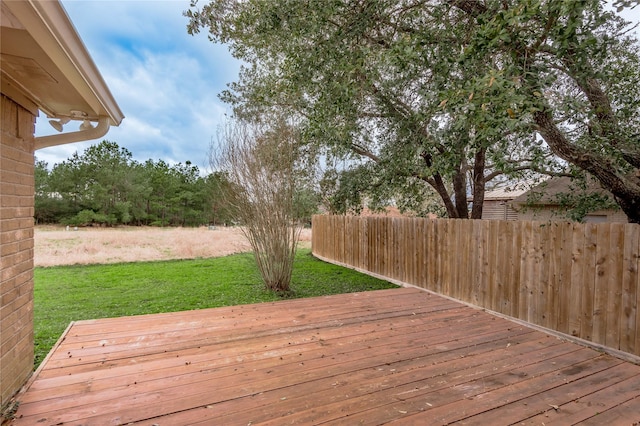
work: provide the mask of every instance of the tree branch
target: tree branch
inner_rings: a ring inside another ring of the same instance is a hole
[[[497,177],[505,174],[520,171],[524,171],[529,170],[541,174],[554,177],[573,177],[574,175],[570,173],[562,172],[557,172],[541,168],[537,166],[529,164],[530,165],[524,165],[507,170],[495,170],[484,177],[485,184]]]
[[[478,0],[448,0],[448,4],[461,10],[474,17],[475,17],[488,11],[486,5]]]
[[[381,162],[380,161],[380,157],[379,157],[371,152],[362,147],[361,147],[354,143],[351,143],[350,148],[352,151],[360,155],[368,158],[377,163]]]

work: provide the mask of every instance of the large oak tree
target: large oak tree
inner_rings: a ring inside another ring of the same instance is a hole
[[[631,222],[640,222],[640,139],[640,64],[637,41],[627,36],[623,23],[597,0],[483,0],[372,0],[368,1],[284,0],[214,0],[199,7],[195,0],[187,13],[191,34],[207,27],[212,41],[228,43],[234,55],[246,63],[239,80],[222,97],[233,104],[238,115],[258,114],[273,107],[296,113],[309,143],[329,155],[366,159],[343,176],[351,176],[354,191],[368,189],[373,195],[394,194],[419,203],[425,193],[420,186],[429,186],[440,196],[449,217],[468,217],[467,194],[473,197],[472,217],[480,217],[485,185],[497,178],[533,171],[540,173],[589,173],[611,192]]]

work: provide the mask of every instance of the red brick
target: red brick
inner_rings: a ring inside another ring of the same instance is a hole
[[[10,291],[11,291],[17,286],[21,284],[19,281],[18,277],[12,277],[8,279],[1,282],[0,283],[0,295],[1,295]]]
[[[15,185],[14,188],[15,195],[22,196],[33,196],[34,194],[34,188],[33,186],[23,185]]]
[[[27,336],[15,342],[11,350],[1,357],[0,365],[2,365],[1,377],[6,378],[6,383],[3,379],[3,390],[2,400],[5,401],[13,395],[14,391],[9,392],[9,389],[19,389],[26,380],[31,375],[33,368],[33,362],[28,360],[33,360],[33,340],[32,336]],[[4,387],[7,390],[5,395]]]
[[[0,207],[9,208],[18,206],[20,201],[19,202],[19,197],[12,195],[6,193],[0,192],[1,195],[0,200]],[[0,188],[2,188],[1,184]]]
[[[2,94],[0,98],[1,147],[0,152],[0,250],[1,257],[0,266],[0,406],[4,405],[8,400],[22,385],[31,373],[33,366],[33,261],[34,243],[33,239],[34,191],[34,130],[35,116]]]

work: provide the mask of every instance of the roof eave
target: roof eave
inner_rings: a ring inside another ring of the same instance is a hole
[[[120,109],[63,7],[58,1],[43,1],[26,0],[13,2],[3,2],[24,26],[34,40],[49,56],[52,61],[68,78],[77,92],[93,109],[93,120],[106,115],[109,119],[111,125],[119,126],[124,116]],[[49,111],[42,109],[46,114],[53,116],[65,115],[60,111]]]

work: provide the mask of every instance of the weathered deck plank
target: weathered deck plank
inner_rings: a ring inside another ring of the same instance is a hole
[[[397,289],[326,297],[165,314],[76,322],[19,397],[20,404],[14,425],[193,424],[378,424],[396,422],[403,424],[498,424],[517,423],[538,424],[555,419],[565,424],[602,419],[640,421],[632,416],[640,411],[640,366],[561,340],[504,319],[416,289]]]

